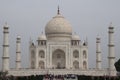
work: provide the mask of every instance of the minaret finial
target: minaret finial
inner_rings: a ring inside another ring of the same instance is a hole
[[[58,9],[57,13],[59,16],[60,12],[59,6],[58,4]]]
[[[8,25],[6,21],[4,27],[8,27]]]
[[[88,46],[88,37],[86,35],[86,43]]]
[[[109,23],[112,24],[112,22]]]
[[[7,25],[7,22],[5,22],[5,25]]]
[[[100,36],[101,35],[97,34],[97,38],[100,38]]]
[[[112,27],[112,22],[110,22],[110,27]]]

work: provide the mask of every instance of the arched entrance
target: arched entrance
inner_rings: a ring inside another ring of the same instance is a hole
[[[62,50],[58,49],[54,51],[52,55],[52,67],[56,69],[64,69],[65,67],[66,62],[65,57],[65,52]]]
[[[39,62],[39,67],[40,69],[44,69],[44,62],[42,61]]]
[[[87,69],[87,62],[85,60],[83,63],[83,68],[86,69]]]
[[[79,69],[79,62],[78,61],[74,61],[73,64],[74,69]]]

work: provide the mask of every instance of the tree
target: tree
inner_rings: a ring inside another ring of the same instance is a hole
[[[116,64],[114,64],[117,71],[120,72],[120,59],[116,62],[114,63]]]

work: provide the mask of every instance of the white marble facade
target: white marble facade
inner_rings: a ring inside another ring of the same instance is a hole
[[[45,34],[43,33],[38,37],[37,44],[34,44],[31,40],[30,43],[29,51],[30,53],[30,61],[31,67],[29,68],[36,69],[88,69],[88,49],[87,42],[82,42],[77,34],[73,34],[71,25],[70,24],[60,13],[53,17],[53,19],[48,22],[45,28]]]

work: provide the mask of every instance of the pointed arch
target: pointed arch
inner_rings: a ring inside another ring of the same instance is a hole
[[[60,49],[55,49],[57,50],[53,51],[52,58],[52,67],[58,69],[65,69],[66,65],[66,61],[65,52],[64,51]]]
[[[40,61],[39,63],[39,67],[40,69],[44,69],[45,68],[44,61]]]
[[[79,62],[78,61],[74,61],[73,64],[73,68],[75,69],[79,69]]]
[[[75,58],[79,58],[79,51],[78,50],[74,50],[73,53],[73,57]]]
[[[31,69],[35,69],[35,64],[33,60],[31,63]]]
[[[39,53],[39,57],[41,58],[45,58],[45,52],[42,50],[40,50]]]
[[[87,53],[85,49],[83,52],[83,58],[86,59],[87,57]]]
[[[85,61],[83,61],[83,69],[87,69],[87,62]]]

